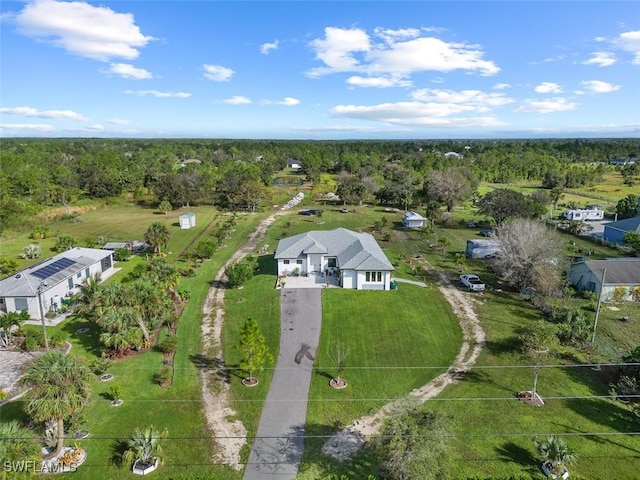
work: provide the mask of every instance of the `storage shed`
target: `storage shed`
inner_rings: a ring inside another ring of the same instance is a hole
[[[640,216],[630,218],[604,224],[604,229],[603,238],[608,241],[614,243],[622,243],[625,234],[631,232],[636,232],[640,233]]]
[[[496,240],[480,239],[470,239],[472,240],[467,240],[465,254],[467,258],[485,258],[493,256],[497,254],[499,250],[499,244]]]
[[[179,220],[180,228],[183,229],[188,229],[196,226],[196,218],[194,213],[190,212],[187,212],[179,216]]]
[[[412,211],[408,211],[410,212],[405,213],[403,217],[402,223],[406,228],[419,229],[425,226],[427,219],[416,212]]]

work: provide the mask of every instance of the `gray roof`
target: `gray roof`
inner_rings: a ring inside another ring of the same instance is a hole
[[[603,269],[606,269],[605,278],[605,285],[636,285],[640,284],[640,258],[620,258],[618,259],[594,260],[584,262],[587,267],[597,276],[601,276]]]
[[[37,263],[11,276],[0,281],[0,295],[3,297],[14,297],[18,296],[35,297],[41,281],[46,283],[45,291],[49,289],[82,271],[89,266],[101,261],[102,259],[112,255],[113,252],[107,250],[86,248],[82,247],[75,247],[48,259]],[[62,259],[67,259],[73,261],[71,265],[58,269],[52,269],[52,273],[45,278],[33,274],[47,267]]]
[[[630,218],[604,224],[604,228],[611,228],[622,231],[627,232],[640,232],[640,216]]]
[[[358,270],[393,271],[393,267],[372,235],[365,233],[359,233],[343,228],[333,230],[321,231],[312,231],[280,240],[274,256],[275,259],[286,259],[301,258],[308,254],[317,253],[337,257],[340,269]]]
[[[427,220],[426,218],[422,216],[418,213],[414,211],[410,211],[406,213],[405,213],[403,218],[407,220],[419,220],[417,221],[423,220]]]

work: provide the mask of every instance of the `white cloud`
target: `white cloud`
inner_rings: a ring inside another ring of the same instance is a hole
[[[292,97],[286,97],[281,101],[277,102],[277,104],[285,106],[294,106],[300,104],[300,100],[297,99]]]
[[[511,85],[507,83],[499,83],[493,86],[494,91],[495,90],[501,90],[506,89],[511,87]]]
[[[91,131],[104,131],[105,129],[106,128],[102,125],[98,124],[94,124],[85,127],[84,130]]]
[[[262,44],[260,48],[260,53],[265,55],[269,53],[271,50],[275,50],[278,48],[279,44],[279,40],[276,39],[274,42],[266,43]]]
[[[109,120],[109,123],[115,125],[120,125],[124,126],[125,125],[129,125],[131,122],[129,120],[117,118],[114,118]]]
[[[479,126],[486,127],[504,125],[502,121],[492,116],[474,117],[451,117],[450,114],[461,113],[470,109],[459,105],[450,105],[433,103],[427,104],[420,102],[398,102],[396,103],[385,103],[371,106],[339,105],[331,109],[331,114],[335,116],[386,122],[395,125],[407,125],[431,127],[464,127]]]
[[[63,2],[52,0],[36,0],[26,5],[23,10],[14,16],[13,21],[18,25],[20,32],[26,36],[49,42],[74,54],[101,61],[108,61],[112,58],[135,59],[139,54],[139,49],[147,45],[154,38],[143,34],[135,23],[133,15],[128,13],[118,13],[108,7],[91,5],[81,1]]]
[[[247,104],[251,104],[252,102],[249,98],[242,96],[234,96],[223,100],[223,102],[228,104],[235,105]]]
[[[636,65],[640,65],[640,30],[636,31],[631,31],[620,34],[618,38],[614,40],[614,44],[620,48],[625,51],[630,52],[634,55],[634,60],[631,62]]]
[[[172,92],[153,90],[139,90],[135,91],[131,90],[125,90],[124,93],[132,95],[141,96],[154,96],[158,98],[187,98],[191,97],[191,93],[181,92]]]
[[[463,105],[467,111],[486,112],[494,108],[503,106],[515,102],[512,98],[507,97],[504,93],[485,93],[479,90],[463,90],[459,91],[436,89],[421,89],[413,92],[411,95],[413,99],[423,102],[433,102],[445,105]]]
[[[221,66],[205,64],[204,63],[203,67],[205,71],[204,76],[208,79],[215,81],[227,81],[231,79],[235,72],[232,69]]]
[[[317,76],[331,73],[356,71],[360,70],[359,61],[353,57],[353,53],[370,51],[371,47],[369,37],[362,29],[344,29],[333,27],[325,27],[325,39],[315,39],[310,44],[311,48],[315,51],[317,59],[321,60],[326,66],[312,69],[309,73],[310,76]]]
[[[52,119],[66,119],[80,121],[86,121],[89,119],[83,115],[70,110],[49,110],[41,111],[35,108],[26,106],[19,107],[6,107],[0,108],[0,113],[2,113],[27,117],[32,117]]]
[[[622,87],[619,85],[614,85],[604,81],[594,80],[590,80],[588,81],[582,81],[581,83],[585,88],[591,92],[596,93],[607,93],[619,90]]]
[[[457,70],[466,70],[470,72],[478,72],[484,76],[494,75],[500,71],[494,62],[483,59],[484,52],[478,46],[457,42],[446,42],[434,37],[418,37],[420,32],[414,29],[390,30],[375,30],[376,35],[384,37],[382,42],[374,42],[364,30],[356,28],[346,29],[327,27],[325,31],[325,38],[313,40],[309,45],[316,54],[316,58],[323,62],[325,66],[313,68],[307,74],[313,77],[340,72],[350,72],[365,73],[374,78],[384,77],[405,78],[416,72],[427,71],[447,72]]]
[[[543,114],[563,111],[574,110],[578,105],[577,103],[571,102],[564,98],[559,97],[542,100],[525,100],[522,105],[514,110],[515,112],[522,113],[538,113]]]
[[[378,88],[399,87],[408,87],[412,86],[412,81],[404,79],[400,77],[372,77],[352,76],[347,79],[346,82],[351,85],[361,87],[374,87]]]
[[[550,82],[544,82],[534,88],[534,92],[545,94],[552,93],[556,94],[558,93],[562,93],[563,91],[562,87],[556,83]]]
[[[593,52],[590,58],[581,63],[588,65],[596,65],[601,67],[605,67],[610,66],[616,63],[617,59],[614,53],[606,52],[598,51],[600,52]]]
[[[13,130],[24,130],[33,131],[48,132],[56,130],[53,126],[45,124],[0,124],[0,129]]]
[[[149,79],[153,78],[153,74],[145,69],[138,68],[130,64],[118,63],[112,63],[107,70],[104,70],[108,73],[117,75],[124,78],[137,79]]]

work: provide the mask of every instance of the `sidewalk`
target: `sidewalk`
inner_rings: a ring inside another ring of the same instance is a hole
[[[297,475],[304,448],[304,431],[309,390],[313,369],[313,360],[319,340],[322,315],[320,288],[285,289],[281,293],[281,328],[280,351],[269,392],[267,396],[244,476],[244,480],[260,480],[267,479],[290,480]]]

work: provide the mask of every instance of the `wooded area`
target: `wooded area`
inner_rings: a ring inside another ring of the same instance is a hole
[[[549,190],[552,198],[566,188],[579,188],[597,183],[603,174],[618,170],[627,185],[633,185],[640,177],[640,168],[637,163],[614,166],[609,163],[617,159],[636,158],[640,149],[640,139],[475,140],[339,141],[212,140],[100,139],[4,139],[1,153],[0,190],[0,226],[2,230],[19,227],[46,206],[67,207],[90,199],[106,199],[125,195],[133,201],[170,202],[174,208],[200,204],[214,204],[224,209],[255,210],[272,202],[269,186],[273,185],[275,174],[287,167],[287,162],[293,160],[303,164],[301,179],[314,182],[315,190],[322,190],[321,175],[327,173],[337,175],[338,183],[337,192],[345,203],[375,202],[405,208],[434,201],[449,210],[466,195],[473,195],[479,182],[502,184],[513,182],[532,182]]]

